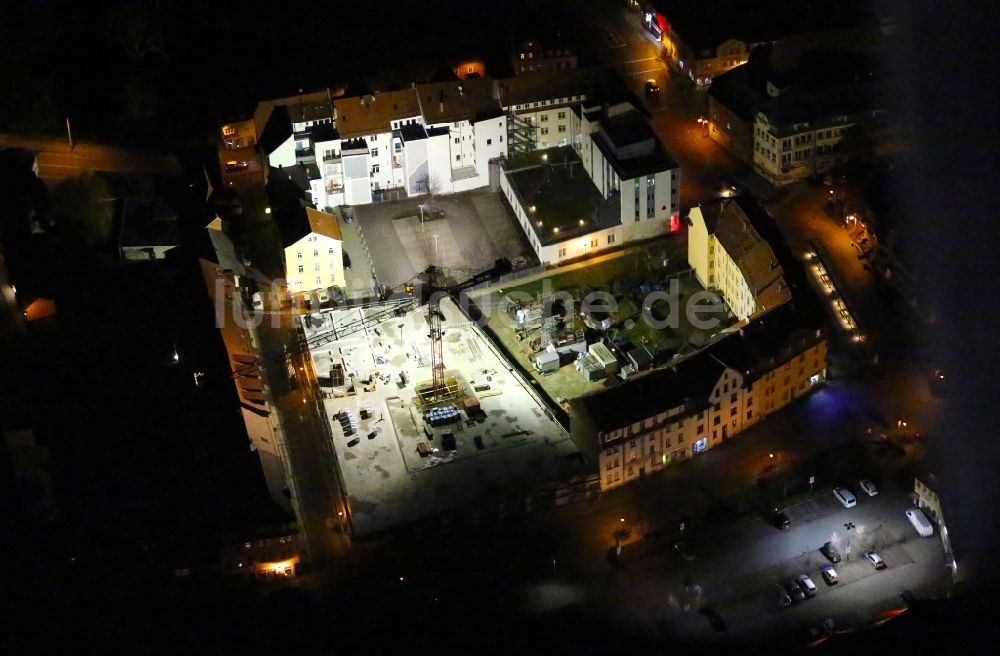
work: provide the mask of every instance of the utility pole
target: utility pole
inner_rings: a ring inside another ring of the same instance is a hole
[[[75,149],[75,143],[72,136],[70,120],[67,114],[65,121],[68,138],[69,145],[71,151]]]

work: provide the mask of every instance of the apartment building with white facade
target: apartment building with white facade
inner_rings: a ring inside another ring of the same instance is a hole
[[[798,316],[790,303],[756,319],[737,332],[728,332],[711,344],[672,367],[656,369],[612,389],[575,399],[571,421],[574,438],[578,444],[589,444],[596,457],[602,490],[618,487],[703,452],[722,443],[816,388],[826,380],[826,341],[823,332]]]
[[[510,157],[501,168],[500,187],[541,263],[553,263],[585,256],[636,240],[647,239],[679,229],[679,167],[668,156],[640,113],[628,103],[592,107],[574,106],[565,111],[574,117],[570,122],[575,131],[568,136],[572,147],[533,151]]]
[[[507,119],[497,99],[492,79],[471,77],[463,80],[413,85],[408,89],[347,97],[308,95],[303,103],[269,101],[265,104],[273,109],[264,123],[271,128],[285,118],[277,108],[289,113],[286,139],[270,145],[267,155],[271,168],[307,167],[310,201],[319,208],[363,204],[379,200],[429,193],[453,193],[488,185],[490,161],[506,155]],[[257,113],[262,119],[267,107]],[[308,167],[315,166],[315,176]]]
[[[718,291],[734,315],[742,321],[767,311],[791,299],[791,294],[778,258],[771,246],[754,227],[754,222],[766,219],[759,214],[764,211],[749,197],[741,196],[719,200],[707,205],[693,207],[688,216],[688,260],[700,284],[706,289]]]
[[[572,144],[572,135],[579,133],[579,115],[571,110],[591,96],[594,88],[607,83],[604,73],[573,69],[535,73],[499,80],[472,76],[461,80],[413,85],[407,89],[346,97],[343,89],[331,89],[259,103],[253,119],[254,132],[270,168],[288,171],[309,194],[309,200],[319,208],[359,204],[428,193],[449,193],[484,187],[490,183],[490,163],[514,153]]]

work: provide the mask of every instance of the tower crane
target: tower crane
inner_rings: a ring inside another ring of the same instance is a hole
[[[440,284],[440,269],[432,265],[425,270],[426,283],[423,288],[427,307],[427,321],[431,343],[431,355],[432,377],[430,388],[425,388],[421,394],[418,390],[418,396],[425,405],[431,405],[449,400],[452,395],[448,390],[444,375],[442,315],[440,308],[440,300],[443,295],[453,296],[469,288],[509,273],[513,269],[510,260],[506,258],[498,258],[493,266],[474,275],[463,282],[445,287]]]

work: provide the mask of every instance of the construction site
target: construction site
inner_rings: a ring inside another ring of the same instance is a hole
[[[399,524],[473,504],[498,493],[529,490],[583,471],[582,459],[569,434],[528,383],[449,296],[442,294],[424,306],[413,297],[362,307],[333,309],[301,317],[339,472],[346,493],[349,522],[355,535],[368,534]]]

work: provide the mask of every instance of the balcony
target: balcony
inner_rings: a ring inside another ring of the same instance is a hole
[[[296,160],[314,160],[314,150],[311,146],[307,148],[296,149],[295,152]]]
[[[336,163],[341,161],[341,154],[338,152],[328,152],[324,154],[323,159],[324,162],[332,162]]]
[[[402,155],[396,155],[394,154],[392,158],[392,164],[393,168],[403,168],[403,159]]]

